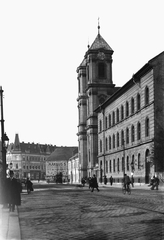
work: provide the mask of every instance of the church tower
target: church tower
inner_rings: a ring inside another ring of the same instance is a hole
[[[92,176],[94,172],[94,168],[98,162],[97,160],[98,150],[98,132],[97,113],[94,112],[94,110],[116,91],[115,85],[113,84],[112,77],[112,58],[113,50],[103,38],[100,34],[100,27],[98,24],[98,34],[91,46],[88,46],[88,51],[87,51],[81,64],[77,69],[78,77],[78,111],[79,118],[78,131],[79,155],[80,173],[80,177],[87,177]]]

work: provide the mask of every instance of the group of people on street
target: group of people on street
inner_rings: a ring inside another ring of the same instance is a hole
[[[150,183],[151,184],[147,185],[152,187],[149,189],[154,190],[156,187],[156,190],[158,190],[159,182],[159,178],[157,176],[153,176],[150,181]]]
[[[20,180],[14,177],[14,171],[10,170],[9,173],[8,177],[5,180],[3,184],[3,198],[1,198],[1,202],[5,208],[9,208],[9,211],[14,212],[15,210],[15,206],[20,206],[21,204],[21,200],[22,184]],[[33,191],[33,184],[28,177],[25,183],[25,186],[27,190],[28,194],[30,192],[28,191]]]
[[[96,189],[99,193],[99,191],[97,179],[95,173],[92,178],[90,176],[88,180],[89,180],[89,190],[90,188],[92,193],[96,187]]]
[[[134,179],[133,175],[130,177],[129,178],[128,174],[124,174],[122,181],[122,183],[125,189],[128,190],[126,189],[130,188],[130,183],[133,188],[134,186]],[[92,193],[96,187],[97,191],[99,191],[97,179],[95,175],[95,173],[92,178],[90,177],[88,178],[89,190],[90,188]],[[156,190],[158,190],[159,182],[159,178],[157,176],[153,176],[151,179],[150,184],[147,186],[151,186],[151,190],[154,190],[156,187]],[[112,186],[114,180],[112,176],[109,179],[110,185]],[[104,183],[106,186],[107,182],[107,178],[108,177],[104,176]],[[82,182],[83,186],[85,186],[86,181],[83,177]]]

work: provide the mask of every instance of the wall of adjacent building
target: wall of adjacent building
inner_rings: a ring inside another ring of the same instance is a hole
[[[98,114],[98,149],[99,171],[99,179],[102,171],[102,178],[105,174],[108,178],[112,175],[116,182],[120,182],[122,179],[124,171],[129,175],[134,177],[136,182],[145,182],[145,165],[147,160],[146,155],[146,149],[151,154],[154,142],[154,83],[153,70],[151,70],[140,79],[140,81],[134,82],[131,87],[126,90],[106,107],[103,111]],[[145,138],[145,120],[148,116],[149,120],[150,126],[149,132],[149,136]],[[112,116],[113,111],[115,114],[115,124],[112,123],[111,127],[109,127],[109,122],[106,129],[106,116],[109,121],[109,113],[111,116],[111,122],[113,121]],[[149,104],[145,106],[145,89],[146,85],[149,89]],[[141,106],[140,110],[136,110],[136,102],[137,94],[140,94],[141,100]],[[141,125],[141,139],[137,141],[137,125],[139,121]],[[134,125],[135,131],[135,140],[133,143],[131,140],[131,126]],[[135,109],[134,114],[131,114],[131,100],[133,96],[135,103]],[[129,144],[126,143],[126,130],[127,126],[129,129]],[[124,132],[124,138],[125,142],[124,145],[121,145],[121,133],[122,129]],[[129,104],[129,115],[130,116],[126,117],[126,102],[130,103]],[[121,106],[124,106],[124,119],[121,120]],[[150,176],[154,174],[154,166],[151,166],[150,171]],[[117,116],[116,112],[119,108],[119,121],[117,124]],[[133,170],[131,164],[132,162],[132,157],[134,155],[134,168]],[[119,148],[117,145],[117,133],[119,133]],[[113,148],[113,135],[115,135],[115,148]],[[109,136],[111,136],[111,149],[109,149]],[[140,154],[140,166],[138,166],[138,154]],[[129,157],[129,166],[127,169],[127,157]],[[100,120],[102,123],[102,131],[100,131]],[[125,165],[121,163],[123,157],[125,160]],[[102,142],[102,146],[100,150],[100,140]],[[106,147],[106,138],[108,143],[107,148]],[[119,168],[118,165],[118,158],[119,160]],[[148,161],[151,159],[149,157]],[[114,161],[115,163],[115,168],[114,165]]]

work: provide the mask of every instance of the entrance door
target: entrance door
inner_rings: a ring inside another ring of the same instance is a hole
[[[150,153],[148,149],[147,148],[145,155],[145,182],[147,185],[150,181],[151,176],[150,175]]]

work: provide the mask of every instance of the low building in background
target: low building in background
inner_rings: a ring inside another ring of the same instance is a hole
[[[81,182],[80,175],[79,157],[78,153],[75,154],[75,155],[68,160],[68,178],[70,183],[79,183]]]
[[[20,179],[29,177],[32,180],[43,180],[45,179],[46,171],[46,160],[50,155],[56,148],[56,145],[41,144],[37,143],[38,144],[32,143],[28,143],[20,142],[19,140],[19,136],[20,135],[16,134],[14,143],[11,143],[8,148],[6,157],[6,161],[8,165],[8,168],[13,170],[16,178],[20,178]]]
[[[78,149],[77,147],[57,147],[53,153],[47,158],[46,163],[46,177],[47,181],[53,181],[57,183],[69,182],[68,181],[69,177],[68,176],[68,162],[71,157],[74,156],[75,153],[77,153]]]

